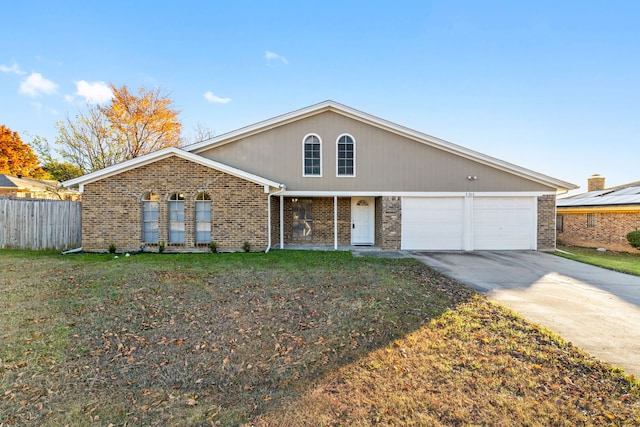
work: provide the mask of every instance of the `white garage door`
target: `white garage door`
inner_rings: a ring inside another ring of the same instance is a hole
[[[414,198],[404,197],[402,201],[402,224],[401,247],[408,250],[459,250],[463,248],[464,197],[452,198]]]
[[[536,197],[448,197],[444,198],[426,197],[404,197],[402,201],[402,227],[401,248],[407,250],[527,250],[536,249],[537,234],[536,229]]]
[[[535,249],[536,235],[535,198],[521,198],[477,197],[473,199],[473,250],[524,250]]]

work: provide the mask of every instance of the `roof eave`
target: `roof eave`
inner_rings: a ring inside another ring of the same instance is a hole
[[[78,186],[81,188],[85,185],[112,176],[173,156],[177,156],[182,158],[235,176],[267,187],[280,188],[282,184],[206,158],[183,150],[175,147],[169,147],[164,149],[120,163],[61,183],[62,187],[73,187]]]

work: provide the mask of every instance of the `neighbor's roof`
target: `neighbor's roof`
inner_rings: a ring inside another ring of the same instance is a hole
[[[175,147],[168,147],[97,171],[60,183],[65,187],[80,186],[81,192],[84,185],[148,164],[155,162],[159,160],[175,156],[197,163],[210,168],[215,169],[260,185],[279,188],[281,184],[253,174],[229,166],[183,150]]]
[[[197,153],[244,138],[274,128],[325,112],[330,111],[402,136],[486,165],[493,167],[560,190],[569,190],[578,189],[577,185],[548,176],[466,148],[415,130],[399,125],[330,100],[323,102],[244,127],[182,148],[190,152]]]
[[[607,189],[593,191],[557,200],[557,207],[586,207],[611,206],[640,205],[640,181],[635,182],[614,187]]]
[[[57,187],[58,183],[57,181],[43,180],[38,180],[33,178],[23,177],[19,177],[11,175],[5,174],[0,174],[0,188],[18,189],[29,190],[45,190],[52,187]]]

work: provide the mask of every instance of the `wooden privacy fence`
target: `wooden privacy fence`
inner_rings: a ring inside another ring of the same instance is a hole
[[[32,199],[0,198],[0,248],[40,250],[46,249],[63,250],[81,247],[81,202],[56,200]]]

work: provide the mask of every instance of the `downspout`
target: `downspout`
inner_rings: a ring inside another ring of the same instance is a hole
[[[268,198],[268,244],[265,253],[267,253],[270,251],[272,243],[271,240],[271,221],[271,196],[277,195],[282,193],[282,192],[286,191],[286,187],[284,184],[280,184],[279,187],[281,189],[273,193],[269,193]]]

